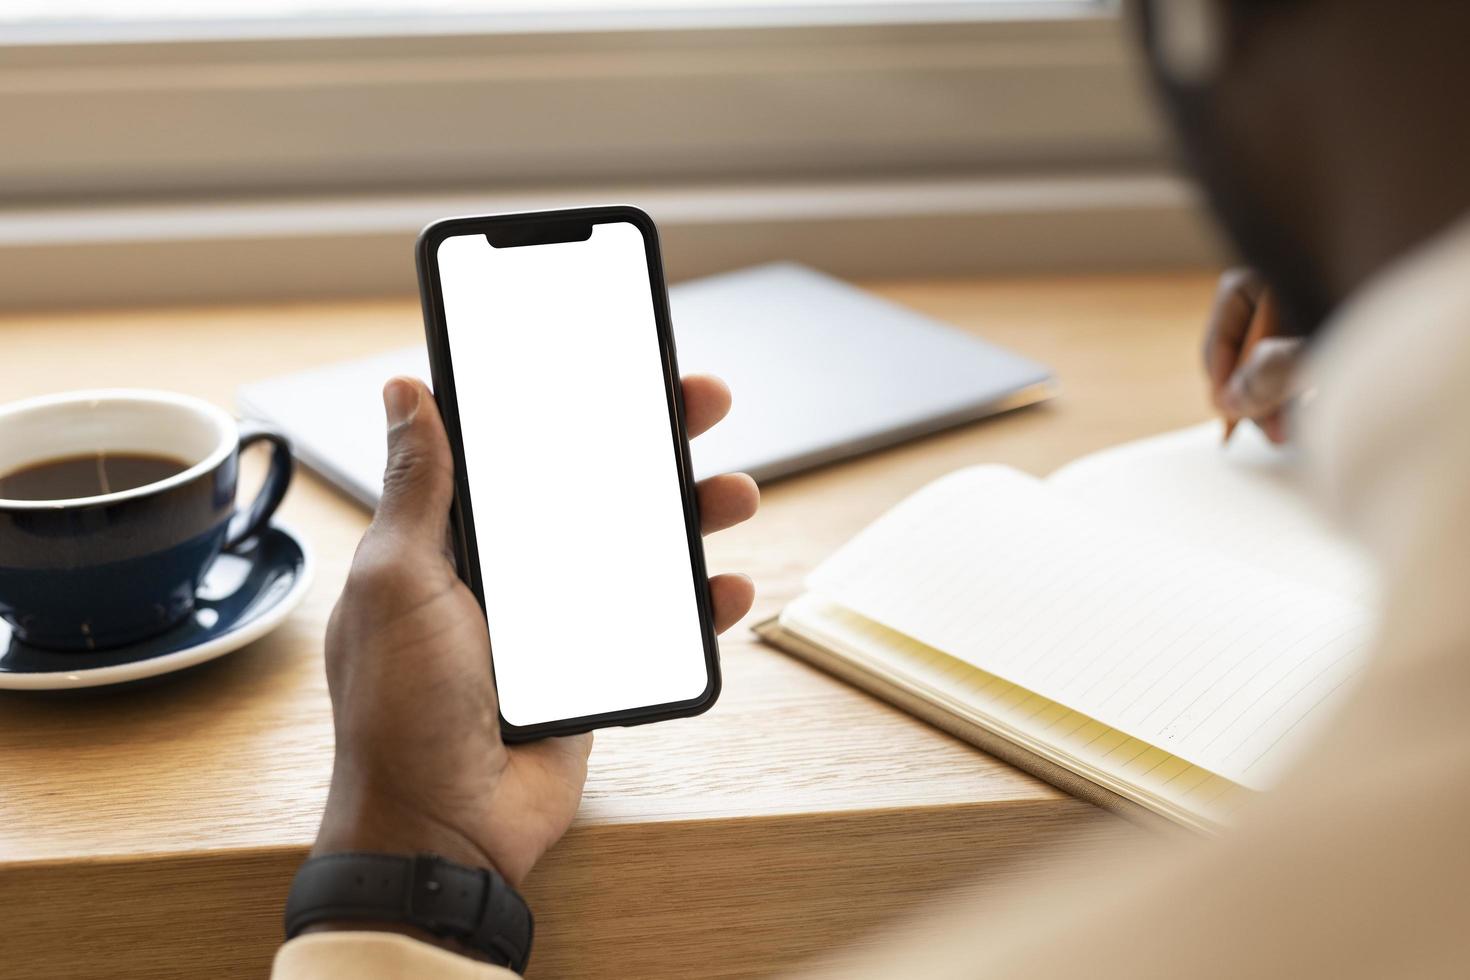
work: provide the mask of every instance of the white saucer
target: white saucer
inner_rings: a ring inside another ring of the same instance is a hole
[[[0,620],[0,690],[69,690],[122,684],[177,672],[231,653],[272,631],[299,605],[311,583],[315,567],[308,547],[293,532],[277,524],[218,557],[206,573],[190,616],[167,632],[131,645],[93,652],[56,652],[33,647],[14,638],[8,625]]]

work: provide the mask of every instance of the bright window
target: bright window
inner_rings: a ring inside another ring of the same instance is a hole
[[[655,204],[691,274],[782,256],[853,274],[920,273],[1075,262],[1121,261],[1150,240],[1136,233],[1141,212],[1175,222],[1179,195],[1155,181],[1165,157],[1111,3],[1055,0],[171,0],[0,0],[0,264],[0,303],[49,303],[65,268],[88,267],[85,289],[106,297],[374,290],[402,272],[405,243],[426,220],[450,213],[613,201]],[[906,241],[877,260],[857,246],[857,228]],[[1166,235],[1156,251],[1179,250]]]
[[[15,40],[143,38],[150,39],[291,35],[301,33],[378,33],[473,30],[586,29],[649,26],[742,25],[921,22],[1068,15],[1108,5],[1106,0],[798,0],[560,0],[299,0],[11,0],[0,9],[0,25],[10,25]]]

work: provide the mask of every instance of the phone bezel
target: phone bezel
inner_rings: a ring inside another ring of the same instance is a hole
[[[468,584],[484,611],[485,605],[457,399],[451,351],[444,314],[437,258],[438,247],[447,238],[507,231],[512,226],[528,229],[588,222],[592,225],[627,222],[639,229],[643,239],[681,497],[683,505],[695,597],[702,636],[707,677],[706,690],[693,699],[521,726],[511,724],[500,714],[501,732],[508,742],[578,734],[599,728],[637,725],[700,714],[716,703],[722,683],[695,484],[689,450],[684,403],[657,232],[651,217],[635,206],[613,206],[446,218],[428,225],[417,238],[415,252],[434,395],[448,432],[454,463],[455,494],[451,514],[453,544],[460,577]],[[490,669],[494,671],[492,635]]]

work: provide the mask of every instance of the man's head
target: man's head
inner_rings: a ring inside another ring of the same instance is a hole
[[[1470,2],[1463,0],[1135,0],[1132,4],[1150,71],[1175,132],[1186,165],[1201,181],[1216,215],[1244,259],[1263,273],[1279,295],[1290,330],[1310,334],[1364,279],[1470,210],[1470,139],[1461,120],[1470,98]]]

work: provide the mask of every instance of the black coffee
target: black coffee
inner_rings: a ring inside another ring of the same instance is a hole
[[[169,457],[138,453],[104,453],[62,457],[31,464],[0,476],[0,499],[25,500],[58,500],[95,496],[136,488],[163,480],[187,469],[189,465]]]

